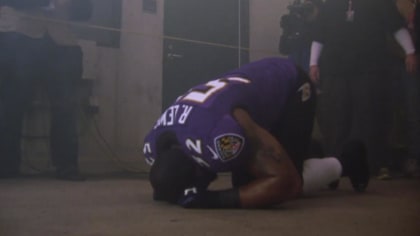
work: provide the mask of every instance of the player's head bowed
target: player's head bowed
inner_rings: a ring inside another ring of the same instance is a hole
[[[154,191],[154,196],[155,200],[166,201],[172,203],[176,203],[182,194],[184,189],[192,185],[195,178],[195,163],[187,156],[184,153],[180,148],[172,148],[161,153],[152,166],[149,175],[150,181]]]

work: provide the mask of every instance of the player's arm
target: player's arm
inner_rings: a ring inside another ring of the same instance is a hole
[[[301,192],[302,182],[300,176],[285,150],[279,142],[266,130],[254,122],[253,120],[245,110],[238,108],[233,111],[234,117],[244,130],[256,154],[252,157],[248,167],[249,173],[256,178],[244,186],[239,187],[239,194],[241,206],[245,208],[262,207],[277,204],[295,197]]]
[[[220,191],[201,191],[196,187],[185,189],[184,196],[180,199],[179,204],[187,208],[255,208],[271,206],[296,197],[301,191],[302,181],[295,167],[282,146],[271,134],[254,122],[245,110],[241,109],[235,109],[232,114],[245,131],[247,137],[254,150],[254,155],[251,156],[246,171],[248,175],[252,176],[252,180],[242,186]]]

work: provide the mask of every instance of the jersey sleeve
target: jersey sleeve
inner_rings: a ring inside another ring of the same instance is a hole
[[[146,163],[151,166],[154,162],[156,157],[155,158],[156,153],[156,149],[154,140],[155,140],[154,134],[152,130],[144,139],[143,146],[143,153]]]

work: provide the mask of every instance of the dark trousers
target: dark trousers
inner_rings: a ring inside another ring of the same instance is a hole
[[[78,167],[78,152],[77,113],[78,109],[77,84],[81,78],[82,68],[82,53],[79,46],[61,46],[56,44],[47,36],[41,39],[34,39],[17,33],[3,33],[0,37],[1,56],[0,61],[0,174],[17,173],[19,169],[21,154],[21,136],[24,114],[32,99],[36,85],[40,83],[45,86],[49,100],[51,111],[50,137],[51,157],[57,170]]]
[[[344,144],[350,140],[355,139],[363,141],[367,145],[370,166],[372,171],[377,171],[381,167],[387,167],[390,163],[390,147],[389,143],[391,122],[391,109],[392,105],[391,78],[385,72],[375,72],[370,72],[348,75],[330,75],[322,77],[322,92],[319,98],[319,102],[317,112],[317,116],[322,134],[324,138],[326,156],[340,156]]]
[[[305,160],[312,157],[310,151],[312,140],[312,136],[315,113],[316,103],[317,99],[316,94],[316,90],[313,84],[309,82],[310,80],[304,69],[298,68],[298,83],[297,90],[291,92],[286,105],[281,119],[276,127],[273,127],[270,131],[279,141],[285,149],[300,174],[303,174],[303,164]]]
[[[420,105],[420,91],[419,74],[412,75],[406,72],[404,63],[397,62],[395,68],[395,74],[394,85],[395,89],[394,94],[395,98],[394,105],[394,111],[396,119],[394,126],[395,126],[406,132],[400,132],[406,135],[406,139],[399,137],[403,140],[395,140],[402,144],[404,140],[407,147],[407,157],[411,159],[416,159],[420,162]]]
[[[304,71],[308,73],[309,72],[310,52],[311,48],[311,44],[307,44],[309,45],[301,45],[303,46],[299,49],[301,50],[295,50],[291,52],[288,56],[288,58],[292,60],[295,64],[301,67]]]

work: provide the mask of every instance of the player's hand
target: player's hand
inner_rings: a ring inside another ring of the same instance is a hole
[[[203,199],[202,192],[201,192],[195,187],[191,187],[185,189],[182,197],[179,199],[178,204],[183,207],[191,209],[192,208],[202,208],[203,206]]]

